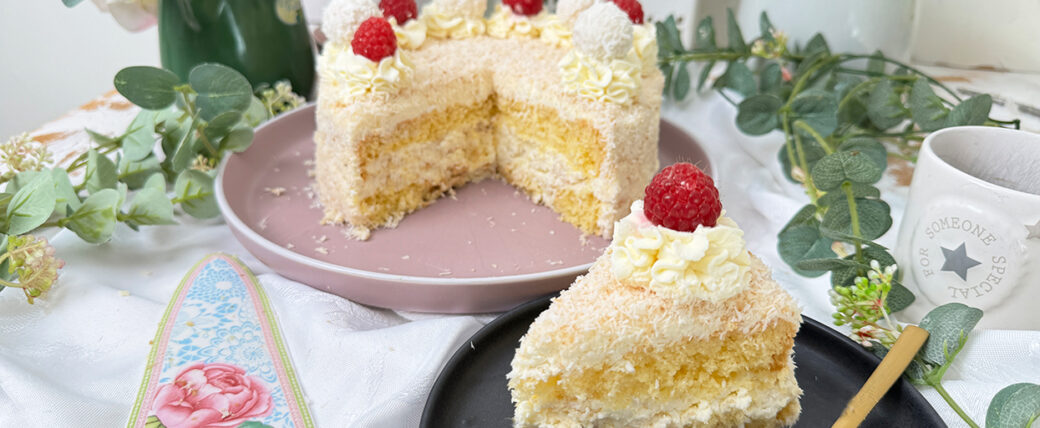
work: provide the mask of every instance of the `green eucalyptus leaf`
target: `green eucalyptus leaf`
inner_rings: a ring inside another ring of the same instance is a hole
[[[70,8],[75,6],[82,2],[84,0],[62,0],[62,1],[65,6]]]
[[[775,62],[770,62],[761,70],[760,75],[759,92],[771,94],[779,96],[782,83],[782,73],[780,64]]]
[[[983,125],[986,121],[989,115],[992,105],[992,97],[987,94],[980,94],[972,97],[962,102],[953,108],[946,118],[945,127],[962,126],[972,126]]]
[[[778,113],[784,102],[775,95],[763,94],[746,97],[738,106],[738,113],[736,119],[737,127],[746,134],[753,135],[762,135],[766,134],[780,126],[780,119]]]
[[[850,260],[834,258],[818,258],[814,259],[805,259],[800,261],[795,265],[800,269],[814,271],[831,271],[843,269],[869,269],[869,266]]]
[[[28,170],[19,173],[9,182],[4,190],[4,193],[13,194],[36,178],[36,176],[42,173],[39,171]]]
[[[875,240],[889,230],[892,224],[889,205],[881,200],[857,198],[855,199],[861,236],[867,240]],[[852,234],[852,228],[850,208],[847,204],[833,204],[824,214],[821,226],[848,234]]]
[[[778,237],[777,249],[781,258],[799,274],[808,277],[818,277],[826,272],[822,270],[806,270],[799,268],[797,264],[804,260],[837,257],[831,249],[832,241],[821,236],[819,229],[819,222],[815,217],[815,206],[807,205],[800,210],[781,231]]]
[[[172,156],[168,160],[173,171],[178,172],[182,171],[190,167],[193,161],[199,152],[201,144],[194,134],[194,132],[189,132],[184,134],[174,149]],[[189,125],[189,129],[193,129],[196,125],[197,119]]]
[[[873,124],[879,129],[884,130],[891,128],[901,123],[906,117],[906,112],[891,80],[885,79],[875,85],[869,96],[867,108],[868,108],[868,116]]]
[[[91,149],[88,153],[87,161],[84,178],[84,182],[89,193],[93,194],[102,189],[115,188],[116,186],[118,174],[116,165],[107,157],[98,153],[96,150]]]
[[[833,133],[837,126],[837,118],[838,102],[833,93],[817,89],[810,89],[800,93],[792,100],[791,109],[796,118],[803,120],[819,134],[825,137]]]
[[[253,96],[249,106],[242,114],[242,121],[247,125],[252,128],[259,126],[262,123],[270,119],[267,109],[261,100],[255,96]]]
[[[78,235],[82,239],[90,243],[98,244],[106,242],[110,239],[117,221],[117,215],[120,205],[121,194],[115,189],[102,189],[88,197],[79,208],[75,210],[67,217],[61,220],[61,224]]]
[[[11,235],[20,235],[28,232],[42,225],[50,216],[56,204],[55,188],[52,175],[48,173],[40,173],[35,175],[31,181],[14,193],[6,208],[7,227],[6,234]]]
[[[768,42],[773,42],[775,39],[773,35],[775,28],[769,19],[767,14],[764,10],[760,15],[759,24],[761,34],[761,38]]]
[[[145,109],[152,110],[157,110],[165,108],[173,104],[176,99],[178,92],[175,88],[180,82],[179,78],[172,72],[159,68],[147,66],[133,66],[122,69],[115,75],[114,84],[118,92],[131,102]]]
[[[844,142],[838,147],[838,151],[853,153],[858,153],[866,155],[880,170],[884,171],[887,167],[887,161],[888,153],[885,147],[877,140],[869,137],[854,137]]]
[[[213,63],[204,63],[196,66],[190,71],[188,79],[191,86],[198,94],[195,101],[199,109],[201,119],[209,121],[226,111],[242,112],[248,108],[253,96],[252,87],[247,79],[243,75],[231,68],[221,64]]]
[[[832,287],[841,286],[848,286],[852,285],[855,278],[859,276],[866,276],[869,266],[865,265],[871,260],[876,260],[882,268],[896,264],[895,260],[887,250],[882,247],[868,243],[864,241],[865,246],[861,250],[863,259],[863,263],[856,263],[861,267],[849,267],[832,271],[831,280]],[[821,226],[821,232],[826,236],[831,236],[837,233]],[[854,252],[843,258],[844,260],[857,261],[856,256]],[[848,233],[843,236],[851,236]]]
[[[830,55],[830,50],[825,39],[822,34],[816,33],[808,42],[805,47],[804,51],[806,55],[809,55],[821,53],[825,55]]]
[[[813,165],[811,171],[813,182],[819,189],[827,191],[840,191],[839,187],[847,180],[854,183],[873,184],[880,180],[883,171],[868,155],[854,151],[839,151],[826,156]]]
[[[697,86],[697,90],[701,90],[710,74],[716,62],[713,60],[703,65],[698,77]]]
[[[156,119],[160,113],[156,111],[142,110],[134,119],[129,126],[130,131],[125,136],[122,140],[122,156],[131,160],[139,160],[151,154],[155,147],[157,139],[155,133]]]
[[[674,68],[672,63],[661,63],[660,68],[665,79],[662,90],[662,96],[668,97],[672,95],[673,90],[672,83],[674,75]]]
[[[223,137],[242,120],[243,114],[235,111],[227,111],[219,115],[206,123],[203,133],[210,141],[215,143]]]
[[[149,225],[174,224],[173,217],[173,204],[167,196],[164,189],[160,189],[155,187],[145,187],[137,192],[130,204],[129,211],[120,219],[126,222],[136,225]]]
[[[701,20],[697,26],[694,41],[694,50],[713,51],[717,49],[715,34],[712,17],[711,16],[707,16]]]
[[[828,207],[837,204],[847,204],[847,195],[839,188],[827,192],[816,201],[819,205]],[[851,188],[854,198],[868,198],[875,199],[880,197],[880,190],[873,186],[868,184],[856,183],[851,183]]]
[[[916,298],[914,294],[902,284],[897,281],[893,280],[892,287],[887,297],[886,301],[889,312],[898,312],[910,306]]]
[[[811,171],[816,162],[827,154],[821,145],[813,138],[800,138],[803,154],[806,160],[807,165],[810,171]],[[787,178],[793,182],[796,181],[791,174],[793,165],[790,162],[790,158],[787,153],[788,147],[786,144],[781,146],[778,156],[780,162],[784,173]],[[798,159],[797,153],[795,153],[795,159]],[[792,142],[792,147],[795,145]]]
[[[198,170],[189,169],[181,172],[176,179],[174,190],[175,201],[180,203],[185,212],[197,218],[209,218],[219,215],[219,207],[216,201],[213,185],[213,177]]]
[[[737,52],[746,52],[748,48],[744,40],[744,37],[736,20],[732,9],[727,7],[727,32],[728,48]]]
[[[931,310],[921,321],[919,326],[929,332],[929,336],[926,342],[919,352],[918,355],[927,362],[940,366],[946,365],[948,356],[953,354],[960,346],[962,342],[976,325],[983,315],[983,311],[960,303],[949,303]]]
[[[155,173],[146,180],[142,188],[147,188],[156,189],[164,193],[166,192],[166,181],[165,176],[161,173]]]
[[[252,143],[254,136],[254,132],[252,129],[244,127],[240,127],[234,129],[225,136],[219,143],[220,150],[235,152],[241,152],[246,150]]]
[[[988,408],[985,424],[986,428],[1017,428],[1028,427],[1035,424],[1040,418],[1040,384],[1019,383],[1005,387],[994,396]]]
[[[670,15],[665,21],[660,21],[655,24],[659,49],[658,52],[659,57],[664,57],[671,54],[681,52],[684,50],[679,31],[674,16]]]
[[[924,131],[931,132],[942,128],[945,124],[949,111],[945,106],[940,98],[936,96],[927,79],[919,78],[913,85],[909,99],[909,105],[913,121]]]
[[[67,171],[62,168],[53,168],[51,173],[54,184],[56,201],[53,211],[62,215],[66,212],[66,206],[74,210],[80,206],[81,202],[69,178]]]
[[[154,174],[161,171],[160,162],[153,154],[140,160],[135,161],[125,157],[121,158],[118,163],[117,176],[118,180],[124,183],[132,190],[136,190],[144,186],[145,180]]]
[[[110,137],[108,136],[89,129],[85,129],[86,132],[92,141],[93,141],[102,147],[113,146],[121,144],[121,137]]]
[[[713,85],[717,88],[729,88],[746,97],[756,94],[756,85],[753,74],[747,66],[747,65],[739,61],[731,61],[728,65],[726,70],[722,76]]]
[[[680,63],[675,77],[673,81],[674,88],[674,92],[673,94],[676,100],[681,100],[685,98],[689,91],[691,84],[691,78],[688,71],[688,67],[687,63]]]

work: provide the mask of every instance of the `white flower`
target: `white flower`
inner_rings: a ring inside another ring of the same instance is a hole
[[[110,13],[117,22],[125,29],[132,32],[138,32],[149,28],[157,23],[157,16],[158,0],[92,0],[101,11]]]

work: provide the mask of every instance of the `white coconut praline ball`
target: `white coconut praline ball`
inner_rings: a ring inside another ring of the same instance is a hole
[[[565,22],[572,23],[580,13],[589,8],[597,1],[595,0],[561,0],[557,2],[556,11],[556,15]]]
[[[357,28],[366,20],[374,16],[383,16],[377,2],[370,0],[334,0],[325,7],[322,18],[322,30],[330,42],[334,42],[342,44],[348,44]]]
[[[482,18],[487,10],[487,4],[486,0],[434,0],[433,3],[439,10],[445,13],[449,13],[468,18]]]
[[[573,41],[575,46],[580,52],[593,57],[604,60],[624,57],[633,46],[633,35],[632,24],[627,14],[620,10],[613,2],[595,4],[579,14],[573,29]]]

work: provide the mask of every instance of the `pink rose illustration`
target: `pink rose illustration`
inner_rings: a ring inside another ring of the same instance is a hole
[[[161,385],[153,402],[153,413],[168,428],[236,427],[247,420],[268,415],[272,410],[272,399],[267,389],[259,379],[247,375],[243,369],[234,365],[219,363],[199,363],[188,367],[175,377],[172,383]]]

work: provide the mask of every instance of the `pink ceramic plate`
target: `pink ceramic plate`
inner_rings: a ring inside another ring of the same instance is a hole
[[[396,229],[375,229],[368,241],[357,241],[345,236],[343,227],[319,225],[323,214],[312,189],[313,179],[307,175],[313,166],[314,105],[308,105],[258,127],[254,142],[247,151],[227,157],[217,179],[216,191],[221,210],[234,235],[249,251],[275,271],[287,277],[364,304],[403,310],[457,313],[494,312],[506,310],[532,298],[566,288],[576,276],[584,273],[609,242],[599,237],[582,238],[578,229],[557,219],[555,212],[531,202],[524,194],[498,180],[487,180],[458,188],[455,197],[446,197],[404,218]],[[661,123],[661,165],[667,165],[680,160],[692,162],[711,172],[707,156],[688,135],[666,121]]]

